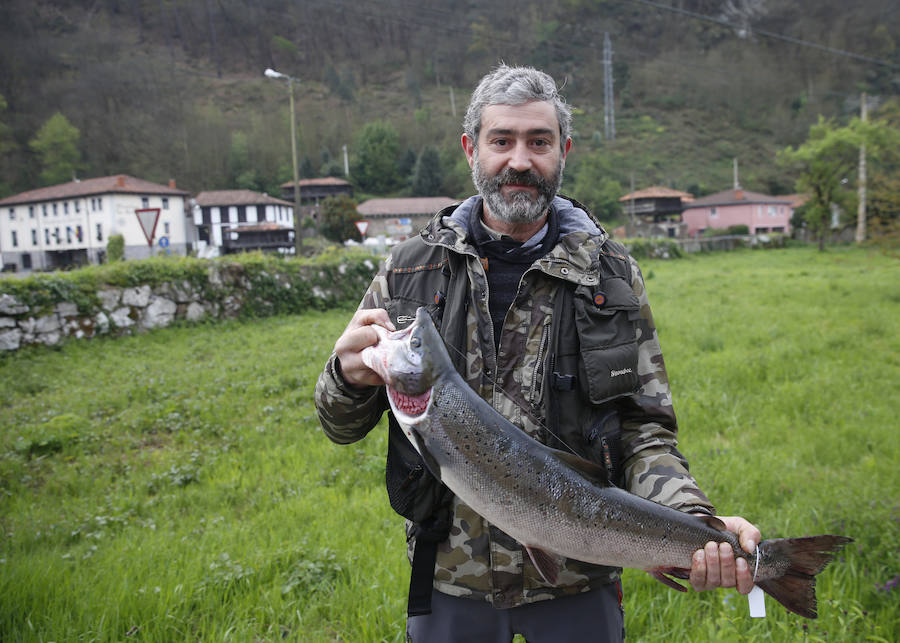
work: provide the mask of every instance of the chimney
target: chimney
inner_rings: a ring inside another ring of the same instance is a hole
[[[744,200],[744,194],[743,190],[739,188],[735,190],[734,195],[735,200]]]
[[[168,184],[170,189],[176,189],[176,182],[174,178],[170,178]]]
[[[118,175],[117,177],[116,186],[120,188],[124,188],[125,186],[125,176],[123,175]]]

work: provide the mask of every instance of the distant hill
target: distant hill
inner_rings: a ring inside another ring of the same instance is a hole
[[[733,158],[739,158],[743,186],[770,194],[793,191],[793,181],[773,165],[776,149],[802,141],[819,114],[844,119],[857,112],[862,89],[883,103],[900,91],[900,17],[895,0],[864,0],[851,6],[837,0],[658,0],[562,0],[543,2],[520,0],[371,0],[107,0],[92,2],[5,0],[0,8],[0,92],[7,103],[0,116],[0,196],[39,185],[40,162],[28,144],[51,115],[60,111],[79,131],[80,177],[126,173],[162,183],[175,177],[179,187],[194,191],[239,187],[280,193],[277,186],[291,177],[287,84],[262,76],[268,66],[295,77],[303,175],[343,174],[343,146],[347,144],[352,167],[355,138],[365,123],[381,119],[398,131],[400,172],[411,172],[416,157],[427,144],[440,150],[445,194],[457,197],[471,189],[459,146],[460,120],[474,82],[499,61],[537,66],[553,74],[576,109],[576,146],[566,174],[573,177],[581,163],[602,157],[613,185],[664,185],[701,194],[731,187]],[[605,135],[603,35],[611,41],[616,140]]]

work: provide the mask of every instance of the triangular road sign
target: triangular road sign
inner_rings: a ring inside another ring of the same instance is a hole
[[[155,230],[157,225],[160,212],[160,208],[149,208],[147,209],[136,209],[135,213],[139,221],[142,230],[148,243],[148,246],[152,247],[155,234]]]

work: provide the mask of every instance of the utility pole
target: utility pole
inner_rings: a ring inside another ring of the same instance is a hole
[[[349,178],[349,173],[348,150],[346,144],[342,146],[344,164],[344,168],[345,176]]]
[[[300,192],[297,147],[296,124],[293,84],[296,79],[288,75],[276,71],[268,67],[263,74],[267,77],[277,79],[286,79],[288,83],[290,102],[291,141],[293,172],[294,204],[295,256],[299,257],[302,253],[303,242],[300,205]]]
[[[859,244],[866,240],[867,230],[866,194],[867,182],[866,146],[864,141],[860,146],[859,155],[858,184],[858,213],[857,226],[855,236],[856,243]],[[863,123],[867,122],[867,97],[864,91],[861,96],[861,113],[860,118]]]
[[[615,134],[614,95],[613,88],[612,63],[612,48],[608,33],[604,33],[603,61],[604,69],[604,96],[605,110],[604,115],[605,137],[608,140],[615,140]]]

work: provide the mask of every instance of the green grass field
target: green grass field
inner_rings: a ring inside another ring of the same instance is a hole
[[[59,349],[28,349],[0,360],[0,641],[401,641],[408,575],[401,521],[389,508],[382,480],[386,441],[383,426],[355,446],[333,446],[320,431],[311,398],[315,379],[356,302],[341,311],[160,330],[143,336],[70,342]],[[900,547],[900,260],[858,249],[788,249],[708,255],[642,264],[669,370],[681,427],[681,444],[696,477],[723,514],[744,514],[771,537],[840,532],[856,540],[819,579],[819,620],[796,618],[769,599],[767,619],[749,619],[746,600],[732,591],[678,594],[638,571],[625,570],[626,620],[629,641],[900,641]]]

